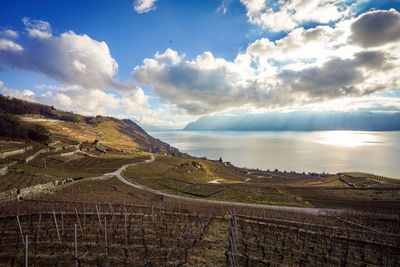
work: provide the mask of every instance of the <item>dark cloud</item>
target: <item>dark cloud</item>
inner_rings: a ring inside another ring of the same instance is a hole
[[[353,85],[360,83],[363,79],[363,72],[354,68],[354,62],[351,60],[345,60],[337,58],[327,62],[321,67],[313,67],[302,70],[298,72],[289,71],[283,72],[281,76],[285,82],[287,84],[296,92],[300,91],[308,94],[309,96],[321,98],[329,98],[341,96],[357,94],[357,88]]]
[[[310,96],[323,99],[345,96],[352,96],[366,95],[383,89],[379,87],[366,90],[361,90],[357,87],[365,80],[365,75],[361,68],[367,68],[370,70],[377,70],[381,71],[390,68],[390,64],[387,61],[384,52],[378,51],[365,51],[355,54],[354,59],[347,59],[335,58],[328,61],[320,67],[312,67],[304,69],[300,71],[284,71],[280,76],[284,82],[296,92],[300,91],[306,93]]]
[[[325,32],[324,28],[320,27],[316,27],[318,28],[314,28],[303,31],[302,34],[304,38],[305,41],[309,41],[318,40]]]
[[[381,10],[371,11],[361,15],[354,22],[351,27],[352,34],[350,38],[353,42],[360,45],[364,47],[371,47],[383,45],[389,42],[400,40],[400,13],[393,9],[387,11]]]
[[[389,67],[389,62],[388,64],[387,59],[384,52],[380,51],[364,51],[356,54],[355,55],[355,59],[354,64],[357,66],[363,66],[374,69],[378,69],[386,67]]]

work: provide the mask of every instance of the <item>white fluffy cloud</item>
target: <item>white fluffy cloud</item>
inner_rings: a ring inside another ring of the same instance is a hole
[[[45,104],[52,105],[62,110],[73,111],[84,115],[88,115],[107,114],[114,109],[118,108],[119,104],[119,100],[114,94],[105,92],[101,90],[96,89],[90,90],[83,90],[78,86],[70,86],[72,87],[67,87],[60,90],[52,90],[46,91],[39,95],[35,96],[38,101]]]
[[[341,98],[366,96],[381,91],[400,87],[400,78],[398,74],[400,67],[400,41],[386,34],[375,35],[373,47],[365,47],[362,38],[369,38],[369,27],[356,26],[366,18],[370,21],[378,20],[387,27],[396,30],[400,20],[396,19],[399,14],[395,9],[388,11],[370,11],[356,18],[347,19],[333,26],[321,26],[306,30],[302,28],[295,29],[279,41],[271,42],[266,38],[258,40],[248,46],[245,52],[238,55],[234,61],[229,61],[222,58],[215,58],[211,52],[206,52],[191,60],[169,48],[163,54],[157,53],[153,58],[144,60],[142,65],[134,69],[135,78],[141,83],[152,86],[162,99],[174,104],[192,114],[201,114],[224,111],[247,106],[259,108],[276,108],[307,104]]]
[[[4,95],[21,99],[29,101],[36,102],[35,98],[34,100],[34,96],[35,94],[30,90],[20,90],[12,89],[7,87],[4,82],[0,81],[0,94]]]
[[[146,13],[156,9],[156,0],[133,0],[133,7],[136,12],[142,14],[142,13]]]
[[[243,89],[248,87],[248,81],[244,74],[246,66],[242,66],[233,62],[229,62],[221,58],[214,58],[211,52],[206,52],[198,56],[196,59],[189,61],[171,49],[168,49],[162,54],[157,53],[153,59],[145,59],[142,66],[136,67],[134,71],[135,77],[140,83],[152,85],[161,98],[175,104],[191,113],[199,114],[208,112],[230,106],[235,106],[239,102],[243,102],[243,98],[236,100],[235,97],[245,92]],[[247,71],[252,71],[249,67]]]
[[[75,85],[79,85],[85,88],[93,88],[100,89],[110,87],[116,87],[123,90],[126,86],[118,82],[114,78],[118,69],[117,63],[112,57],[106,43],[97,41],[91,38],[87,35],[80,35],[70,31],[57,36],[51,35],[50,25],[46,22],[24,18],[23,21],[26,27],[30,40],[23,45],[11,40],[4,39],[0,39],[0,63],[22,69],[41,73],[55,80],[65,84]]]
[[[308,22],[315,22],[324,24],[337,21],[353,14],[356,7],[366,0],[339,0],[285,0],[276,1],[260,0],[241,0],[242,4],[245,6],[249,20],[252,23],[274,31],[289,31]]]
[[[115,113],[122,113],[133,117],[140,116],[144,117],[150,114],[150,109],[148,103],[148,98],[144,93],[142,89],[138,87],[133,88],[131,91],[127,91],[120,94],[105,91],[97,89],[92,89],[88,90],[76,85],[60,85],[54,86],[41,85],[35,87],[35,91],[9,88],[0,80],[0,93],[4,95],[26,100],[55,106],[59,109],[66,111],[73,111],[80,114],[87,115],[105,115]]]
[[[23,49],[22,46],[21,46],[13,41],[11,40],[4,39],[0,38],[0,53],[2,53],[1,51],[9,52],[18,54],[19,53],[24,50]]]

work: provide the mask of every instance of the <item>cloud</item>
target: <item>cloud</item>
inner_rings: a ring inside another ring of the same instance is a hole
[[[387,44],[388,42],[392,42],[400,40],[400,14],[394,9],[390,9],[389,11],[379,10],[372,11],[361,15],[358,19],[354,21],[351,28],[352,32],[351,38],[355,43],[360,45],[364,47],[371,47],[383,45]]]
[[[43,39],[52,37],[51,28],[50,24],[48,22],[40,20],[33,20],[27,17],[23,17],[22,21],[29,36],[30,36],[34,38],[38,38]]]
[[[219,12],[223,14],[226,14],[228,10],[229,6],[233,1],[234,0],[222,0],[220,4],[217,9],[217,12]]]
[[[358,86],[367,80],[366,72],[384,71],[388,71],[393,67],[387,62],[384,52],[372,51],[356,53],[352,59],[346,59],[334,58],[329,60],[319,67],[312,67],[306,68],[300,71],[283,71],[280,75],[285,81],[286,87],[291,87],[294,92],[306,92],[308,96],[317,99],[328,99],[343,96],[357,96],[369,94],[383,89],[380,87],[371,87],[363,88]]]
[[[46,22],[24,18],[23,20],[30,37],[23,45],[7,39],[0,39],[0,60],[1,64],[12,66],[16,68],[38,72],[64,84],[77,85],[87,88],[95,88],[100,89],[112,87],[129,90],[129,86],[123,84],[115,80],[114,78],[118,70],[118,64],[111,55],[108,47],[106,43],[95,40],[84,34],[80,35],[70,31],[63,33],[58,36],[51,35],[50,24]]]
[[[359,17],[346,19],[333,26],[320,26],[310,29],[297,28],[280,40],[273,42],[266,38],[259,39],[252,43],[232,61],[216,57],[210,52],[205,52],[192,59],[188,59],[183,55],[169,48],[163,53],[158,53],[152,58],[144,59],[143,64],[134,68],[134,76],[139,83],[151,86],[166,103],[173,104],[191,114],[207,114],[244,108],[249,109],[278,109],[350,97],[360,97],[400,87],[400,79],[398,73],[400,66],[400,42],[396,41],[387,42],[373,48],[366,48],[362,45],[354,42],[352,35],[354,27],[361,17],[376,11],[370,11]]]
[[[156,0],[134,0],[133,3],[133,7],[136,12],[140,14],[149,12],[156,9]]]
[[[152,85],[161,98],[178,105],[180,107],[194,114],[208,113],[216,109],[234,105],[238,102],[231,96],[241,92],[241,88],[246,81],[243,79],[242,70],[238,65],[220,58],[214,58],[211,52],[206,52],[198,56],[195,60],[187,61],[175,51],[168,49],[164,53],[155,55],[154,59],[145,59],[143,65],[135,68],[134,73],[136,79],[141,83]]]
[[[335,22],[341,19],[351,16],[358,5],[366,1],[358,0],[343,0],[339,1],[333,0],[306,0],[308,1],[300,0],[274,1],[261,0],[240,0],[246,9],[248,20],[252,23],[277,32],[282,31],[289,31],[302,25],[309,22],[314,22],[322,24],[326,24],[331,22]]]
[[[30,90],[19,90],[8,88],[3,81],[0,81],[0,94],[4,95],[21,99],[34,102],[38,102],[34,99],[34,95],[36,95]]]
[[[141,88],[137,87],[128,92],[125,92],[121,95],[111,92],[107,92],[97,89],[89,89],[89,90],[77,85],[44,85],[36,86],[34,91],[8,88],[3,82],[0,82],[0,93],[4,95],[35,102],[39,102],[45,104],[54,106],[61,110],[68,111],[73,111],[80,114],[87,115],[105,115],[120,111],[121,107],[128,110],[130,115],[139,114],[143,114],[147,113],[149,108],[148,99]]]
[[[11,40],[4,39],[0,38],[0,49],[0,53],[2,53],[1,51],[5,51],[14,53],[18,54],[19,52],[23,51],[23,47]]]
[[[139,110],[144,111],[150,108],[148,102],[149,98],[140,87],[136,87],[135,89],[130,91],[123,94],[123,98],[121,100],[121,104],[124,109],[125,110],[129,112],[135,112]]]
[[[61,89],[55,90],[49,90],[35,97],[40,102],[45,104],[52,105],[62,110],[69,111],[73,111],[85,115],[90,115],[107,114],[114,109],[118,108],[119,104],[119,100],[114,94],[105,92],[101,90],[96,89],[90,90],[85,90],[78,86],[69,86]]]
[[[300,107],[299,108],[303,110],[320,111],[342,111],[346,112],[359,111],[387,112],[400,112],[400,98],[396,97],[392,97],[382,96],[375,94],[364,96],[355,98],[353,97],[348,97],[339,99],[335,99],[320,103],[314,103]]]
[[[4,29],[6,30],[1,30],[0,33],[0,37],[8,38],[11,39],[15,39],[19,37],[18,31],[17,33],[16,31],[9,29]]]

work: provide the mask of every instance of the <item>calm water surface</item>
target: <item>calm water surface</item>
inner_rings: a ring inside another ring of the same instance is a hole
[[[343,131],[305,132],[254,132],[220,131],[153,131],[151,135],[178,148],[182,151],[195,156],[217,159],[221,156],[224,161],[230,161],[236,166],[253,168],[304,171],[310,171],[335,173],[341,171],[359,171],[385,175],[392,177],[400,177],[400,132],[365,132]]]

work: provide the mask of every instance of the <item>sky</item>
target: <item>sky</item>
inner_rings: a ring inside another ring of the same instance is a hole
[[[0,93],[6,95],[55,106],[60,109],[88,115],[109,115],[121,118],[130,118],[142,124],[167,128],[180,128],[204,115],[261,113],[297,111],[343,111],[400,112],[400,0],[276,0],[129,0],[111,1],[105,0],[35,1],[1,0],[0,5]]]

